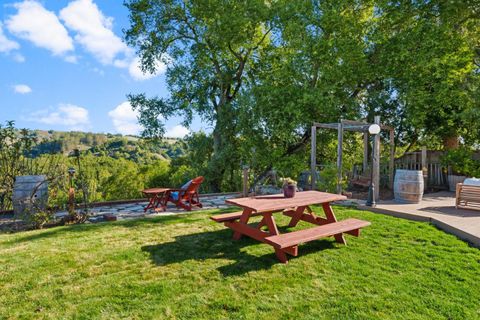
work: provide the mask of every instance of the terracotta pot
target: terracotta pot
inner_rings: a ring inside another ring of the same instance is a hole
[[[284,197],[287,198],[293,198],[295,196],[296,190],[296,185],[285,185],[283,188]]]

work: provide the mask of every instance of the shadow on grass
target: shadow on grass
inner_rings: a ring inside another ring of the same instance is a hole
[[[232,264],[222,266],[218,268],[219,272],[224,276],[235,276],[244,274],[252,271],[268,269],[274,265],[280,263],[274,253],[273,247],[263,244],[271,249],[271,253],[259,256],[255,256],[248,253],[243,249],[249,246],[258,244],[259,242],[245,236],[239,241],[232,240],[232,231],[228,229],[184,235],[175,237],[175,241],[142,247],[142,251],[148,252],[153,263],[159,266],[165,266],[170,264],[179,263],[190,260],[205,261],[211,259],[222,259],[233,260]],[[288,256],[290,261],[308,254],[328,249],[332,249],[336,248],[332,239],[325,239],[302,245],[299,249],[299,257]]]
[[[11,240],[14,243],[19,243],[33,241],[43,239],[53,238],[74,233],[80,233],[93,232],[103,230],[119,228],[146,228],[151,227],[156,224],[160,224],[165,225],[179,223],[193,223],[206,220],[211,214],[215,214],[217,212],[207,211],[198,211],[187,214],[183,214],[163,216],[148,218],[140,218],[114,222],[104,222],[89,224],[81,224],[56,227],[39,231],[28,232],[28,235],[18,237]],[[221,211],[224,212],[232,211],[232,209]]]

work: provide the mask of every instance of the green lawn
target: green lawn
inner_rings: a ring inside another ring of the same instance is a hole
[[[237,242],[231,241],[231,231],[209,220],[210,212],[198,212],[193,214],[122,222],[54,228],[46,230],[0,235],[0,318],[89,319],[95,318],[164,319],[441,319],[480,319],[480,251],[428,224],[409,221],[352,209],[335,208],[339,219],[355,217],[371,221],[372,225],[364,230],[360,238],[347,236],[348,246],[339,245],[328,239],[311,242],[299,248],[299,257],[290,259],[288,266],[278,263],[271,247],[245,238]],[[277,214],[279,225],[286,225],[288,219]],[[300,223],[299,228],[307,226]]]

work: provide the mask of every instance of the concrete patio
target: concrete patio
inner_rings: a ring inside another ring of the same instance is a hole
[[[393,216],[412,220],[429,222],[441,229],[449,233],[453,234],[477,247],[480,247],[480,211],[455,208],[455,194],[452,192],[438,192],[424,195],[423,200],[417,204],[402,204],[398,203],[393,200],[384,201],[380,201],[375,208],[367,207],[364,202],[358,202],[358,208],[375,212],[386,214]]]

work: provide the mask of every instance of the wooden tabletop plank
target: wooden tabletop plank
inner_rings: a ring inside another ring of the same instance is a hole
[[[168,188],[152,188],[148,189],[142,190],[142,193],[147,194],[156,194],[168,191],[169,190],[171,190]]]
[[[231,199],[226,200],[227,203],[244,208],[248,208],[258,212],[261,211],[271,211],[280,210],[297,207],[324,203],[329,202],[345,200],[347,199],[345,196],[341,195],[315,191],[305,191],[301,192],[297,192],[294,198],[285,198],[283,194],[269,195],[250,197]]]

